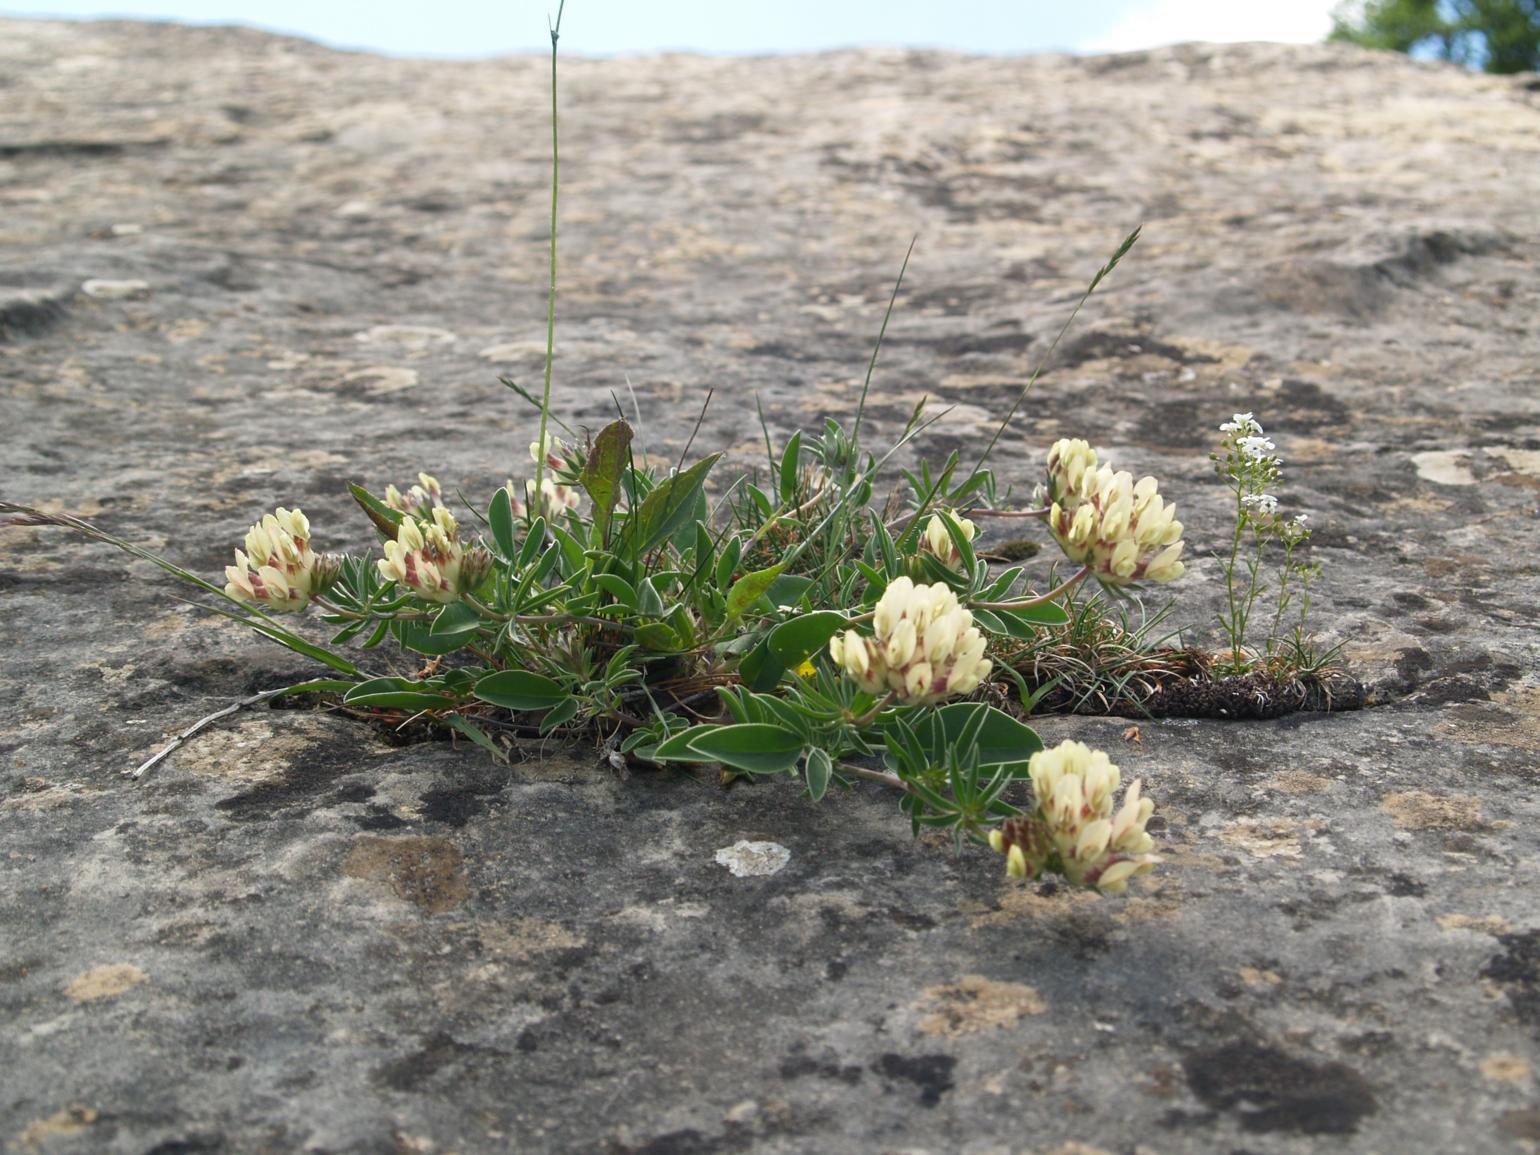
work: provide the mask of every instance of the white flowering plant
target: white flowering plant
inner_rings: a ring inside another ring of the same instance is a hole
[[[317,553],[308,517],[284,507],[250,527],[222,586],[80,519],[0,501],[0,525],[66,527],[150,561],[213,598],[208,607],[326,667],[326,675],[244,699],[244,705],[308,692],[401,728],[418,722],[451,731],[501,759],[523,741],[589,737],[615,765],[710,764],[735,777],[796,776],[812,800],[865,779],[894,788],[915,832],[932,827],[1001,852],[1011,876],[1055,875],[1115,893],[1154,863],[1145,823],[1152,809],[1136,782],[1114,811],[1119,774],[1103,754],[1069,742],[1052,751],[1006,706],[1029,687],[998,654],[1002,644],[1039,637],[1071,620],[1061,603],[1088,578],[1111,590],[1180,577],[1183,526],[1153,480],[1114,470],[1083,440],[1060,440],[1049,449],[1038,508],[1002,510],[988,459],[1037,374],[971,468],[957,454],[904,471],[883,502],[873,498],[886,467],[933,423],[922,401],[891,445],[875,454],[862,441],[863,413],[894,301],[890,301],[850,428],[831,420],[816,434],[792,433],[778,448],[766,427],[767,464],[713,488],[719,453],[661,470],[633,452],[634,425],[620,418],[591,434],[564,426],[551,406],[556,280],[556,172],[553,160],[550,298],[544,387],[539,395],[507,381],[539,411],[527,477],[498,486],[487,501],[452,510],[436,477],[424,471],[408,489],[349,487],[379,536],[378,556]],[[975,517],[1041,519],[1075,572],[1040,593],[1021,564],[995,571],[978,550]],[[1081,304],[1135,244],[1137,229],[1093,277]],[[392,646],[421,668],[408,676],[378,655]],[[228,708],[191,727],[136,775]]]
[[[1218,616],[1229,645],[1222,664],[1237,674],[1251,669],[1255,662],[1276,658],[1287,648],[1295,664],[1308,664],[1311,647],[1308,625],[1311,585],[1320,574],[1320,562],[1307,560],[1301,549],[1312,536],[1307,514],[1281,515],[1276,490],[1284,472],[1275,444],[1251,412],[1238,413],[1218,427],[1223,439],[1211,457],[1216,473],[1225,480],[1234,498],[1234,526],[1228,554],[1219,556],[1225,582],[1226,604]],[[1269,629],[1259,648],[1247,650],[1258,599],[1271,590],[1273,606]],[[1269,555],[1278,557],[1271,586],[1268,580],[1266,560]]]

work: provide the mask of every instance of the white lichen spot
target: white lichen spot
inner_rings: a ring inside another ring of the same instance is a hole
[[[457,339],[454,333],[440,328],[410,325],[380,325],[355,334],[355,340],[365,344],[392,344],[415,350],[420,350],[453,343]]]
[[[1477,480],[1470,467],[1468,452],[1463,450],[1434,450],[1414,454],[1411,459],[1419,476],[1425,480],[1448,486],[1467,486],[1476,484]]]
[[[716,853],[715,860],[718,864],[727,867],[735,877],[766,876],[775,874],[786,866],[791,856],[789,849],[775,842],[741,840],[732,846],[719,849]]]
[[[368,393],[374,395],[386,395],[415,387],[419,382],[419,375],[416,370],[404,367],[374,366],[353,371],[341,378],[345,384],[358,384]]]
[[[150,291],[150,285],[142,280],[91,279],[84,282],[80,290],[88,297],[101,300],[132,299],[147,296]]]

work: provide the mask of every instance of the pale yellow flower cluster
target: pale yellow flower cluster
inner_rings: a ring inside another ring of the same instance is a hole
[[[1049,529],[1070,561],[1090,566],[1095,577],[1107,585],[1126,585],[1143,578],[1164,584],[1182,575],[1182,522],[1175,520],[1175,506],[1160,498],[1157,480],[1148,476],[1136,482],[1128,472],[1115,472],[1110,465],[1098,465],[1096,453],[1085,441],[1064,439],[1055,443],[1048,456]]]
[[[1154,842],[1144,827],[1154,811],[1153,803],[1141,796],[1141,783],[1137,780],[1127,789],[1122,806],[1114,812],[1112,799],[1121,781],[1120,772],[1103,751],[1094,751],[1082,743],[1067,740],[1055,748],[1036,752],[1028,763],[1037,805],[1033,813],[1008,820],[988,836],[992,848],[1007,855],[1007,874],[1013,877],[1033,877],[1046,870],[1062,874],[1073,884],[1092,886],[1107,893],[1122,893],[1132,877],[1152,870],[1158,859],[1150,853]]]
[[[909,577],[899,577],[890,583],[876,607],[873,621],[874,637],[865,637],[853,629],[834,637],[829,644],[830,656],[860,688],[872,694],[891,692],[910,705],[927,705],[973,691],[990,672],[991,662],[983,657],[985,642],[969,611],[961,606],[954,592],[943,585],[916,585]]]
[[[529,452],[531,460],[539,464],[544,457],[546,470],[538,486],[533,479],[525,480],[522,497],[516,490],[511,480],[505,484],[515,516],[526,517],[532,505],[537,516],[554,517],[573,509],[580,503],[582,494],[577,487],[561,483],[552,475],[561,474],[571,479],[566,446],[554,435],[546,433],[543,445],[539,439],[530,443]]]
[[[381,575],[427,600],[445,604],[453,603],[481,584],[491,566],[491,555],[479,546],[467,548],[459,542],[457,522],[445,507],[433,509],[431,520],[421,520],[409,514],[401,520],[395,540],[383,543],[385,557],[377,562]]]
[[[920,540],[921,549],[932,554],[946,566],[955,567],[961,559],[941,514],[933,514],[927,524],[926,529]],[[954,513],[949,515],[958,527],[963,538],[972,543],[976,534],[976,528],[973,522]]]
[[[384,502],[390,509],[427,518],[432,517],[432,510],[443,505],[440,483],[435,478],[425,472],[419,472],[417,485],[413,485],[404,495],[394,484],[386,487]]]
[[[236,565],[226,567],[226,594],[273,612],[295,612],[305,608],[311,597],[323,591],[336,577],[340,569],[340,558],[316,556],[310,548],[310,529],[308,520],[299,509],[290,511],[281,507],[248,530],[245,539],[245,550],[235,550]]]

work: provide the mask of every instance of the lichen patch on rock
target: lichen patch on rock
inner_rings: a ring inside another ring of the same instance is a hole
[[[1489,828],[1482,818],[1481,800],[1470,795],[1442,794],[1420,790],[1388,793],[1381,804],[1397,826],[1405,830],[1428,831],[1477,831]]]
[[[927,1012],[918,1024],[922,1033],[953,1038],[995,1028],[1012,1028],[1022,1017],[1042,1014],[1048,1006],[1036,989],[1024,984],[992,980],[980,975],[966,975],[956,982],[926,989],[916,1009]]]
[[[148,980],[148,975],[137,966],[127,963],[100,965],[73,978],[64,988],[65,995],[75,1002],[83,1003],[116,997]]]
[[[387,884],[396,896],[433,915],[454,909],[464,903],[470,893],[462,853],[446,838],[414,837],[386,838],[361,835],[355,842],[342,864],[342,873],[349,877]]]

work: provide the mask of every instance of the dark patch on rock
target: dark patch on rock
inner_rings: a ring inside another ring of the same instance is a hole
[[[259,783],[244,792],[216,802],[214,807],[236,822],[263,821],[308,810],[317,797],[327,792],[339,777],[355,773],[357,768],[350,748],[345,744],[331,742],[324,745],[317,744],[289,766],[281,776],[273,780]]]
[[[854,1085],[860,1082],[864,1074],[863,1068],[856,1065],[840,1064],[833,1051],[825,1051],[824,1057],[817,1059],[801,1051],[800,1047],[780,1062],[778,1072],[783,1079],[796,1079],[810,1076]]]
[[[1540,1109],[1518,1109],[1505,1112],[1498,1120],[1498,1128],[1503,1134],[1522,1141],[1533,1141],[1540,1140]]]
[[[163,139],[129,139],[95,140],[62,137],[27,141],[0,141],[0,159],[6,160],[36,158],[80,160],[118,157],[131,152],[142,152],[164,147],[167,142]]]
[[[942,1095],[955,1087],[952,1075],[957,1060],[952,1056],[940,1054],[908,1056],[888,1052],[872,1063],[872,1069],[886,1078],[911,1082],[920,1088],[920,1104],[925,1107],[938,1106]]]
[[[1154,357],[1180,365],[1195,363],[1214,363],[1216,358],[1138,333],[1096,331],[1072,340],[1055,358],[1055,366],[1061,369],[1073,369],[1092,361],[1123,360],[1140,357]],[[1206,436],[1210,420],[1196,422],[1195,428]]]
[[[65,316],[65,307],[71,293],[58,288],[44,289],[0,286],[0,343],[19,337],[38,336],[51,328]]]
[[[1528,1025],[1540,1025],[1540,929],[1499,935],[1498,941],[1504,949],[1502,953],[1491,957],[1479,974],[1503,987],[1518,1019]]]
[[[375,805],[370,807],[367,814],[354,816],[353,820],[361,830],[389,830],[400,829],[409,825],[405,820],[390,812],[386,807]]]
[[[508,1052],[495,1048],[458,1041],[446,1032],[438,1032],[425,1039],[418,1050],[385,1064],[375,1072],[373,1078],[376,1083],[392,1090],[409,1093],[422,1093],[440,1072],[450,1075],[456,1083],[502,1065],[500,1060],[510,1057]]]
[[[164,1141],[145,1151],[143,1155],[217,1155],[229,1149],[227,1142],[223,1136],[191,1136],[191,1137]]]
[[[1397,897],[1423,897],[1426,893],[1426,884],[1407,875],[1398,872],[1390,874],[1384,893]]]
[[[612,1142],[607,1149],[613,1155],[712,1155],[717,1152],[742,1150],[748,1135],[713,1137],[691,1127],[666,1133],[637,1144]]]
[[[1217,1048],[1195,1052],[1184,1057],[1182,1065],[1192,1092],[1209,1108],[1234,1114],[1247,1131],[1311,1134],[1345,1134],[1355,1132],[1360,1121],[1378,1109],[1371,1085],[1356,1071],[1339,1062],[1315,1062],[1293,1057],[1278,1049],[1249,1041],[1237,1041]]]
[[[464,827],[469,820],[487,809],[487,804],[481,792],[473,789],[436,788],[420,795],[424,820],[439,822],[456,827]]]
[[[365,802],[374,797],[376,792],[374,787],[366,782],[360,781],[345,784],[333,793],[329,801],[335,804]]]

